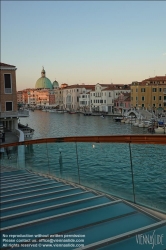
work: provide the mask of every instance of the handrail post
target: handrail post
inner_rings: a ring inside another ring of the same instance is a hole
[[[46,144],[47,153],[48,165],[48,170],[50,176],[50,169],[49,160],[49,156],[48,152],[47,141]]]
[[[130,142],[129,143],[130,158],[130,164],[131,168],[132,180],[133,191],[134,203],[136,203],[135,200],[135,192],[134,181],[134,177],[133,168],[132,159],[131,146]]]
[[[78,153],[77,146],[77,142],[75,143],[76,145],[76,152],[77,160],[78,174],[78,182],[80,185],[80,172],[78,160]]]

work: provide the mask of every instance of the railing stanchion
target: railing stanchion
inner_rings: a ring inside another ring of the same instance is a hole
[[[76,152],[77,160],[78,174],[78,181],[80,185],[80,173],[78,159],[78,153],[77,146],[77,142],[75,143],[76,145]]]
[[[48,152],[47,141],[46,143],[47,154],[48,164],[48,172],[50,176],[50,171],[49,158]]]
[[[132,177],[132,181],[133,191],[134,203],[136,203],[135,200],[135,192],[134,179],[133,167],[132,160],[131,146],[130,141],[129,144],[130,158],[131,169]]]

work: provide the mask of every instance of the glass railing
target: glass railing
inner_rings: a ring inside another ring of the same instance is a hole
[[[62,138],[54,138],[42,140],[27,141],[20,143],[1,145],[1,165],[15,168],[28,170],[46,174],[69,181],[107,193],[112,195],[162,212],[166,212],[166,136],[159,136],[155,135],[143,136],[115,136]]]

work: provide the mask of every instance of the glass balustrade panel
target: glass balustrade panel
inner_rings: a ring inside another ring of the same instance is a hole
[[[133,193],[132,180],[130,158],[129,144],[119,143],[77,143],[78,149],[78,161],[80,177],[80,183],[89,187],[123,198],[128,200],[133,201]]]
[[[77,158],[76,147],[76,143],[48,143],[47,145],[48,151],[49,163],[49,167],[50,175],[57,176],[55,177],[61,178],[66,180],[71,181],[78,183],[79,181],[78,173]]]
[[[162,211],[166,211],[166,145],[142,144],[131,144],[132,158],[133,169],[134,175],[135,191],[136,203],[143,205]]]
[[[26,169],[40,173],[49,174],[49,164],[48,153],[47,144],[45,143],[41,144],[36,144],[26,145],[24,146],[25,154],[25,167]]]

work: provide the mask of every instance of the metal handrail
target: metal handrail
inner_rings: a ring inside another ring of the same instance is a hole
[[[166,145],[166,135],[113,135],[109,136],[85,136],[69,137],[49,138],[45,138],[32,140],[20,142],[16,142],[7,144],[0,145],[0,148],[5,148],[11,146],[27,145],[32,144],[50,143],[69,142],[84,142],[103,143],[127,143],[146,144],[162,144]]]

